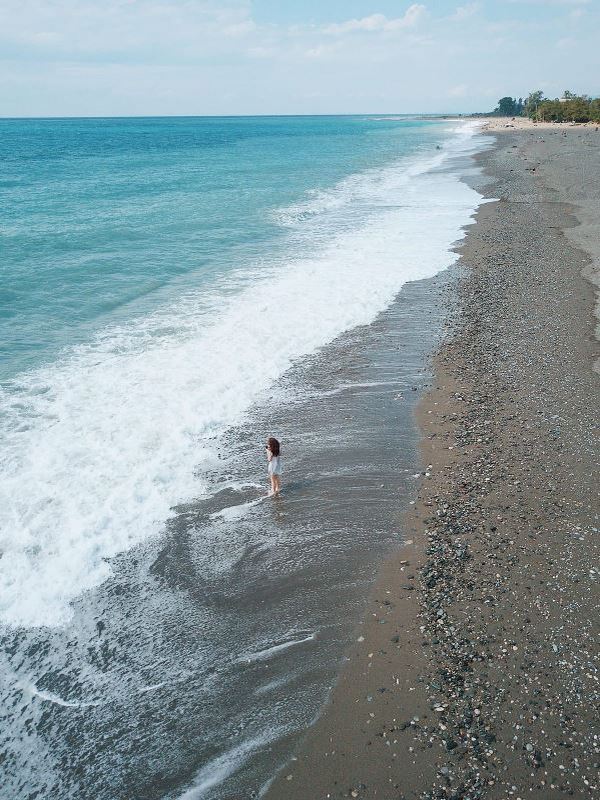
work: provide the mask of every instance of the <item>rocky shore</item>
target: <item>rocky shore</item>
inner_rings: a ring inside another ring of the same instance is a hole
[[[598,668],[600,385],[594,287],[600,244],[591,233],[600,218],[600,134],[591,128],[561,131],[498,130],[496,147],[479,157],[489,180],[483,191],[492,202],[482,205],[460,251],[463,270],[453,332],[436,357],[434,386],[420,404],[424,467],[417,504],[406,522],[407,540],[400,553],[384,566],[364,622],[327,708],[293,761],[284,768],[267,793],[268,800],[317,800],[328,798],[450,798],[454,800],[592,797],[600,790],[600,672]]]

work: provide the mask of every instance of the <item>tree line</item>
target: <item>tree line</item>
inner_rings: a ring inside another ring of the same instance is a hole
[[[517,99],[507,96],[500,99],[497,106],[491,114],[498,116],[526,116],[535,121],[575,122],[600,122],[600,98],[592,98],[587,95],[578,95],[566,89],[561,98],[545,98],[541,89],[530,93],[525,99],[521,98]]]

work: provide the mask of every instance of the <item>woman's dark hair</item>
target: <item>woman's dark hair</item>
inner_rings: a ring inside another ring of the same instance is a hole
[[[280,452],[280,444],[278,440],[272,437],[268,438],[268,445],[271,452],[275,457],[279,456]]]

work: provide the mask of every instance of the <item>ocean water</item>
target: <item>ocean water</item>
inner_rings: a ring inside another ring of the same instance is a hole
[[[1,731],[7,797],[85,798],[234,797],[226,783],[257,752],[309,723],[300,708],[317,709],[343,643],[341,635],[329,643],[322,620],[308,626],[297,604],[303,593],[301,577],[326,551],[339,567],[359,540],[365,552],[385,538],[386,522],[364,520],[345,551],[343,541],[356,516],[335,520],[338,537],[324,546],[318,518],[305,516],[319,480],[331,475],[337,498],[348,475],[367,504],[372,490],[358,481],[348,424],[335,434],[346,448],[335,469],[297,472],[302,456],[310,466],[320,448],[311,431],[326,439],[337,405],[306,426],[312,412],[348,388],[364,428],[370,415],[365,375],[373,373],[367,354],[354,363],[367,329],[391,308],[403,286],[436,276],[455,261],[453,246],[482,198],[462,181],[456,162],[482,146],[474,124],[436,119],[347,117],[54,120],[0,120],[0,619],[6,687],[1,699],[11,727]],[[290,451],[286,504],[271,516],[263,500],[263,439],[281,431]],[[297,572],[293,619],[261,597],[259,562],[276,597],[292,564]],[[323,643],[297,692],[287,688],[300,674],[284,659],[277,679],[260,671],[300,647],[307,653],[316,641]],[[417,359],[388,354],[397,377],[375,375],[373,387],[414,381]],[[423,355],[428,327],[414,310],[402,340]],[[223,713],[242,673],[257,703]],[[258,724],[256,714],[271,692],[279,693],[268,726]],[[341,584],[329,612],[350,601]],[[332,379],[346,362],[341,383]],[[165,759],[164,735],[172,739]]]

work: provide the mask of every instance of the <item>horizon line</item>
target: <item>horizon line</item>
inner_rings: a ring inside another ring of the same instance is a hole
[[[48,120],[121,119],[188,119],[251,118],[259,117],[270,118],[289,117],[293,118],[300,117],[341,117],[364,116],[395,116],[418,117],[460,117],[485,114],[490,112],[393,112],[354,112],[332,113],[267,113],[245,114],[172,114],[92,115],[42,115],[8,116],[0,115],[0,120]]]

